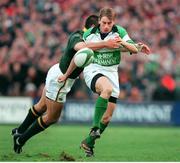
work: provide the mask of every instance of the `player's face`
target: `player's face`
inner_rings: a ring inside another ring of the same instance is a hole
[[[109,33],[111,31],[114,24],[114,21],[109,19],[105,16],[103,17],[99,20],[100,28],[101,33]]]

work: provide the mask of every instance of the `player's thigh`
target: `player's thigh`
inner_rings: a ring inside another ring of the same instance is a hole
[[[41,97],[37,104],[34,105],[36,111],[40,113],[44,113],[45,112],[47,107],[46,108],[46,103],[45,98],[46,100],[45,93],[45,87],[44,87]]]
[[[112,91],[113,87],[112,84],[108,78],[104,76],[100,76],[102,77],[98,78],[95,84],[96,91],[97,93],[101,93],[103,91],[107,90]]]
[[[46,99],[46,107],[47,105],[46,115],[49,119],[56,120],[60,117],[62,109],[63,109],[63,103],[60,103],[47,98]]]
[[[109,72],[107,73],[106,74],[106,75],[109,79],[113,86],[113,90],[111,96],[116,97],[114,98],[118,98],[120,91],[119,84],[119,80],[118,73],[116,72]]]

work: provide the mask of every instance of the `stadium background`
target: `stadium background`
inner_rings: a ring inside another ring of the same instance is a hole
[[[41,94],[47,72],[50,66],[58,62],[66,45],[69,34],[75,30],[83,28],[84,19],[90,14],[97,14],[100,8],[107,6],[112,6],[117,13],[117,23],[126,28],[131,37],[137,42],[143,42],[149,45],[152,51],[151,56],[146,56],[139,54],[131,56],[124,54],[119,69],[119,80],[122,94],[120,99],[127,101],[139,102],[144,101],[154,101],[163,100],[172,101],[180,99],[179,91],[180,87],[179,83],[180,79],[180,49],[179,42],[180,38],[179,25],[179,0],[123,0],[101,1],[92,0],[88,1],[78,0],[26,0],[2,0],[0,3],[0,58],[0,94],[4,96],[30,96],[37,100]],[[94,98],[94,96],[85,85],[83,78],[82,76],[76,83],[68,98],[84,100]]]
[[[180,48],[180,15],[179,11],[180,3],[178,0],[113,0],[109,1],[101,0],[91,0],[87,1],[81,0],[1,0],[0,3],[0,121],[3,125],[0,126],[1,132],[7,133],[2,135],[0,151],[1,160],[41,160],[59,160],[53,157],[53,159],[45,154],[33,155],[31,150],[36,152],[45,150],[27,144],[27,153],[18,157],[8,150],[11,145],[9,137],[6,136],[10,131],[13,126],[5,125],[3,123],[20,123],[24,118],[30,105],[31,105],[39,100],[44,84],[47,71],[52,65],[58,62],[64,51],[69,34],[78,29],[82,29],[85,18],[90,14],[98,14],[99,9],[105,6],[111,6],[117,13],[117,23],[126,28],[131,38],[138,42],[145,42],[151,49],[152,53],[148,56],[141,53],[130,55],[125,52],[122,56],[122,60],[119,66],[119,80],[121,91],[121,98],[118,103],[116,111],[113,117],[113,122],[118,122],[119,127],[110,127],[105,138],[106,143],[102,142],[102,146],[108,142],[108,147],[112,146],[112,133],[117,140],[119,135],[123,137],[123,141],[118,141],[121,154],[114,152],[113,158],[106,158],[110,154],[103,151],[93,160],[123,161],[173,161],[180,160],[177,153],[180,150],[175,146],[179,144],[178,138],[180,134],[177,128],[164,128],[164,126],[176,125],[180,125],[180,54],[179,56]],[[74,85],[72,90],[68,96],[68,100],[62,118],[62,122],[73,122],[88,123],[92,121],[94,101],[97,96],[86,87],[82,74]],[[58,144],[65,149],[67,148],[66,144],[61,143],[70,141],[62,139],[62,137],[68,138],[67,132],[70,128],[56,126],[47,130],[45,136],[41,135],[34,139],[34,144],[38,144],[41,139],[48,142],[45,138],[47,133],[52,140],[56,135],[55,140],[59,139],[55,132],[61,136],[62,142],[52,141],[53,151],[47,147],[48,155],[60,149],[53,148]],[[90,125],[83,128],[79,127],[73,130],[73,126],[69,126],[73,132],[77,131],[82,134],[76,136],[71,149],[67,149],[72,154],[77,156],[75,144],[79,143],[83,134],[87,135]],[[135,127],[121,128],[119,124],[133,124],[163,125],[163,128],[137,128]],[[143,148],[133,151],[131,145],[132,141],[130,136],[133,131],[135,137],[136,145]],[[155,142],[157,146],[152,146],[152,149],[156,148],[158,150],[148,151],[146,146]],[[157,145],[163,145],[164,151],[162,152]],[[82,158],[75,158],[81,161],[90,161]],[[145,137],[147,138],[143,145],[141,140]],[[7,148],[3,147],[7,144]]]

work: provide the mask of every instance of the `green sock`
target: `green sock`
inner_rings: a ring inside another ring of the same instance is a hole
[[[100,134],[102,134],[108,125],[109,124],[105,124],[101,122],[100,123]]]
[[[95,108],[93,123],[93,127],[97,127],[99,128],[100,126],[100,122],[104,113],[105,112],[107,108],[108,100],[103,98],[100,96],[99,96],[96,101]],[[86,143],[91,147],[93,147],[95,143],[95,138],[94,138],[89,135],[86,139]]]
[[[100,96],[99,96],[96,101],[95,109],[93,123],[93,127],[98,127],[99,129],[100,125],[99,127],[101,119],[103,115],[107,108],[108,100],[103,98]]]

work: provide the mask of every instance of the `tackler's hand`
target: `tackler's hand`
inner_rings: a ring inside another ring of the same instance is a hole
[[[63,82],[67,80],[67,76],[65,74],[63,75],[62,75],[58,77],[58,82],[60,82],[58,83]]]
[[[106,47],[109,48],[119,48],[120,44],[120,40],[118,39],[110,39],[106,41]]]

